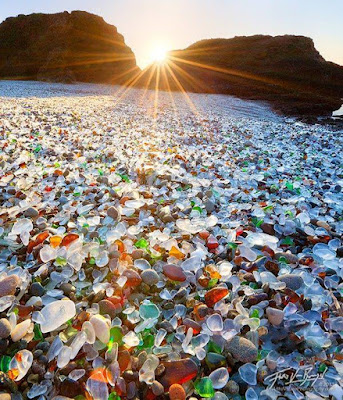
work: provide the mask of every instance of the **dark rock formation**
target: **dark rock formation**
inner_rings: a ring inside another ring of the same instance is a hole
[[[236,37],[232,39],[213,39],[200,41],[184,49],[170,52],[168,63],[159,67],[153,66],[148,67],[139,79],[140,70],[136,65],[135,56],[115,27],[106,23],[101,17],[81,11],[74,11],[70,13],[20,15],[16,17],[8,18],[0,24],[0,79],[22,79],[70,82],[74,81],[125,84],[129,83],[154,89],[179,91],[183,90],[204,93],[218,93],[234,95],[244,98],[269,101],[275,109],[289,115],[327,115],[341,106],[343,95],[343,67],[326,61],[315,48],[312,39],[300,36],[266,36]]]
[[[110,83],[125,83],[138,69],[134,54],[125,43],[122,35],[118,33],[116,27],[108,24],[101,17],[82,11],[74,11],[70,13],[21,15],[9,18],[0,24],[0,78],[7,79],[44,80],[70,82],[74,81]]]
[[[183,50],[169,52],[169,63],[160,67],[159,87],[163,90],[181,90],[181,86],[187,91],[211,93],[220,93],[234,95],[244,98],[263,100],[271,102],[274,108],[286,114],[297,115],[327,115],[342,105],[343,89],[343,67],[327,61],[315,49],[313,41],[309,38],[301,36],[269,36],[257,35],[249,37],[237,37],[230,39],[213,39],[200,41]],[[147,85],[151,73],[153,72],[149,86],[155,89],[157,73],[153,71],[154,66],[150,66],[139,81],[139,85]]]

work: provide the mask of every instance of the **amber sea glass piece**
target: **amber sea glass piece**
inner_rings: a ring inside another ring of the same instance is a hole
[[[229,292],[230,291],[226,288],[222,287],[217,287],[208,291],[205,295],[205,301],[207,305],[207,306],[212,307],[220,300],[224,298]]]
[[[198,370],[196,363],[192,359],[188,358],[189,359],[185,359],[174,361],[168,361],[162,362],[163,366],[165,367],[165,371],[163,376],[159,380],[167,392],[171,385],[176,384],[182,384],[196,377]]]

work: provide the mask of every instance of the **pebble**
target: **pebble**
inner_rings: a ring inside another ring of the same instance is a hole
[[[7,319],[5,318],[1,318],[0,321],[0,339],[4,339],[8,337],[10,335],[11,331],[11,325]]]
[[[39,213],[35,208],[31,207],[28,208],[28,209],[24,211],[24,215],[25,217],[34,218],[38,216],[39,214]]]
[[[304,284],[302,277],[298,275],[292,274],[286,274],[281,276],[280,277],[279,275],[278,280],[285,283],[287,287],[293,290],[297,290],[301,288]]]
[[[11,332],[11,337],[13,342],[16,342],[23,338],[27,333],[31,324],[31,320],[29,319],[26,320],[16,325],[12,331]]]
[[[119,216],[119,212],[118,211],[115,207],[112,206],[107,209],[107,215],[112,218],[112,219],[117,220]]]
[[[154,380],[151,386],[151,389],[153,393],[155,396],[159,396],[163,395],[164,391],[164,388],[162,384],[155,380]]]
[[[229,290],[225,287],[217,287],[219,288],[214,288],[206,292],[205,296],[205,300],[206,304],[208,307],[212,307],[219,301],[229,294]]]
[[[206,200],[204,203],[206,211],[209,213],[212,213],[215,209],[215,203],[214,203],[210,200]]]
[[[227,348],[234,358],[241,362],[246,363],[250,363],[256,360],[258,353],[256,346],[249,340],[245,338],[236,336],[227,343]]]
[[[135,260],[140,259],[142,258],[144,253],[143,250],[139,249],[134,249],[132,252],[132,258]]]
[[[159,276],[155,270],[151,269],[145,269],[147,270],[143,270],[141,274],[141,277],[144,283],[148,284],[149,286],[156,285],[159,281],[160,280]]]
[[[170,386],[169,391],[169,396],[170,400],[185,400],[186,398],[186,393],[183,387],[179,384],[174,384]]]
[[[38,282],[33,282],[30,288],[30,292],[32,296],[37,296],[41,297],[45,292],[45,290],[43,286]]]
[[[65,282],[59,286],[59,289],[62,290],[65,295],[68,296],[73,292],[75,291],[75,287],[71,284],[67,282]]]
[[[238,383],[233,380],[229,380],[225,388],[229,394],[234,395],[238,394],[239,392],[239,387]]]
[[[106,299],[99,301],[98,305],[99,305],[100,314],[104,315],[108,314],[112,319],[118,314],[121,312],[122,308],[120,305],[121,304],[114,304],[110,301]]]
[[[172,384],[181,382],[184,383],[188,381],[193,379],[197,374],[197,364],[190,358],[187,358],[179,360],[172,361],[168,361],[162,362],[165,368],[165,372],[160,379],[160,383],[166,388],[170,388]]]
[[[140,285],[142,281],[142,279],[138,272],[132,269],[127,269],[123,272],[123,276],[126,277],[126,284],[124,284],[128,287],[136,287]]]
[[[331,229],[330,225],[327,222],[323,221],[317,221],[317,226],[321,227],[327,230],[328,231],[332,230]]]
[[[10,275],[0,281],[0,297],[11,295],[14,295],[16,291],[16,288],[20,286],[21,281],[20,278],[14,275]]]
[[[255,305],[259,303],[268,299],[268,295],[265,293],[257,293],[249,297],[248,301],[250,305]]]
[[[266,310],[266,314],[269,321],[272,325],[277,326],[281,324],[284,318],[284,312],[281,310],[274,308],[268,307]]]

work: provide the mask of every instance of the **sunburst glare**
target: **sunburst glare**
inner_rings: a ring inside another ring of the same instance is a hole
[[[168,49],[163,45],[158,45],[152,49],[150,55],[150,59],[151,63],[154,63],[161,64],[165,63],[168,57]]]

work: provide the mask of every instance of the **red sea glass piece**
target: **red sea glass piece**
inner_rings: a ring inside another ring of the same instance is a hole
[[[219,244],[216,238],[212,235],[210,235],[207,240],[207,246],[209,250],[212,250],[216,249],[219,245]]]
[[[199,237],[204,240],[207,240],[210,235],[211,234],[207,231],[203,231],[199,232]]]
[[[79,238],[79,235],[71,233],[69,233],[63,238],[61,243],[61,247],[65,246],[66,247],[70,245],[71,243]]]
[[[244,231],[242,227],[238,227],[236,230],[236,237],[240,236]]]
[[[201,326],[197,322],[192,320],[188,318],[187,318],[183,320],[183,325],[185,325],[186,329],[192,328],[193,330],[193,334],[196,335],[201,332]]]

